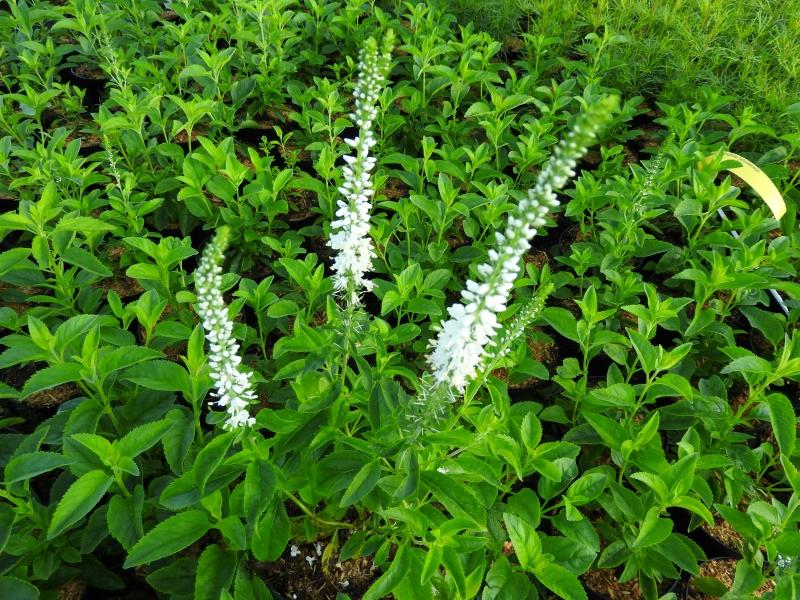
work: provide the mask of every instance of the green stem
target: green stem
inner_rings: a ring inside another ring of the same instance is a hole
[[[297,506],[301,511],[318,524],[339,529],[355,529],[355,524],[327,520],[320,517],[311,511],[302,501],[289,491],[283,491],[283,494]]]

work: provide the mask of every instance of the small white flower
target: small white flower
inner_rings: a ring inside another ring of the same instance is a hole
[[[251,380],[252,374],[241,367],[241,359],[238,355],[239,345],[232,334],[233,328],[221,291],[222,279],[222,263],[230,235],[227,227],[221,227],[203,253],[198,267],[195,272],[195,284],[197,300],[195,308],[202,321],[209,344],[208,362],[212,379],[216,388],[216,404],[229,413],[224,425],[227,430],[255,424],[255,420],[248,412],[248,406],[256,397]]]
[[[364,277],[371,268],[371,262],[375,255],[370,233],[370,197],[374,192],[370,174],[377,161],[368,154],[377,141],[371,132],[377,113],[375,106],[388,73],[390,58],[389,52],[380,53],[374,39],[370,37],[361,53],[359,65],[359,75],[354,91],[355,109],[351,117],[359,129],[358,137],[344,139],[345,143],[355,149],[355,154],[344,157],[345,165],[342,170],[344,181],[339,190],[343,197],[337,201],[336,219],[331,224],[331,234],[328,245],[336,252],[333,265],[335,290],[345,294],[348,304],[356,305],[361,289],[370,290],[373,284]],[[387,49],[392,42],[389,35],[386,42]]]
[[[313,565],[316,560],[316,557],[310,555],[305,557],[306,562],[310,565],[309,566],[313,568]]]
[[[499,326],[497,315],[505,310],[515,281],[519,273],[521,259],[530,246],[530,240],[545,223],[544,216],[559,204],[554,191],[563,187],[574,172],[577,160],[595,136],[595,132],[608,119],[617,99],[608,98],[589,107],[566,136],[555,148],[552,156],[539,173],[536,184],[519,203],[508,219],[505,231],[496,233],[497,248],[488,251],[488,263],[479,265],[476,270],[482,281],[468,281],[462,294],[462,303],[448,307],[449,320],[442,323],[428,360],[432,368],[435,387],[452,387],[462,393],[484,359],[486,345],[494,338]]]
[[[323,551],[323,547],[321,542],[316,542],[315,547],[315,551],[316,549],[317,556],[322,556]]]
[[[295,545],[291,545],[290,550],[290,556],[293,558],[299,555],[300,553],[299,547]]]

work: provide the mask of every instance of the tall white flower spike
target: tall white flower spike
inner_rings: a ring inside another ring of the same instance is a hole
[[[476,373],[484,357],[487,345],[493,338],[499,327],[497,315],[505,310],[515,281],[519,273],[521,260],[530,247],[530,240],[545,223],[546,213],[560,205],[554,191],[563,187],[574,174],[577,159],[582,156],[602,125],[606,123],[619,100],[612,96],[587,107],[568,134],[556,146],[551,157],[540,172],[535,185],[513,210],[504,232],[496,232],[496,249],[488,250],[489,261],[477,267],[479,281],[469,280],[461,294],[462,302],[448,307],[450,318],[443,323],[428,358],[432,371],[434,388],[454,388],[461,393]]]
[[[233,323],[230,319],[221,291],[224,253],[229,243],[230,231],[227,227],[220,227],[214,238],[204,250],[199,265],[194,274],[197,300],[195,308],[202,321],[209,345],[208,361],[210,369],[210,374],[216,388],[216,404],[228,413],[224,425],[224,429],[234,429],[255,424],[255,419],[248,413],[248,406],[256,397],[253,384],[251,380],[252,374],[242,366],[239,354],[239,344],[232,335]]]
[[[390,64],[393,35],[391,31],[385,36],[383,48],[380,52],[377,43],[372,37],[368,39],[360,54],[359,75],[354,91],[355,109],[351,116],[359,131],[358,136],[344,141],[354,149],[354,154],[344,156],[343,183],[339,190],[342,196],[337,202],[336,219],[331,224],[331,234],[328,245],[336,252],[333,266],[334,274],[333,278],[335,289],[344,295],[348,305],[357,305],[360,291],[372,289],[371,282],[364,277],[369,270],[375,253],[370,235],[370,198],[374,192],[371,175],[377,161],[369,154],[376,141],[372,131],[377,114],[376,106],[382,87],[386,81]]]

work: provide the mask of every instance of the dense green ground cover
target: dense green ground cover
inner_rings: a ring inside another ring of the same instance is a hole
[[[567,27],[545,5],[534,5],[541,30],[501,42],[429,4],[265,1],[107,2],[12,2],[0,6],[0,294],[2,430],[0,434],[0,590],[9,598],[105,597],[236,598],[496,599],[587,598],[587,590],[646,598],[706,597],[795,599],[800,585],[800,455],[796,442],[800,357],[796,164],[800,146],[800,107],[787,95],[740,111],[718,89],[695,82],[756,85],[758,78],[729,75],[722,67],[677,83],[664,61],[661,74],[608,31],[585,38],[578,18]],[[553,171],[565,170],[570,153],[583,156],[521,258],[500,266],[516,274],[509,297],[492,301],[501,329],[465,389],[433,382],[430,347],[468,280],[482,282],[515,223],[529,198],[544,207]],[[345,160],[368,132],[375,138],[369,237],[375,253],[358,306],[334,291],[336,257],[330,239],[356,158]],[[231,430],[213,395],[221,351],[208,332],[235,337],[258,396],[245,410],[255,423]],[[392,41],[388,80],[379,86],[375,118],[351,117],[360,50]],[[722,151],[740,152],[765,170],[787,201],[786,215],[777,220],[742,181],[730,177]],[[227,233],[224,274],[218,282],[197,264],[218,231]],[[719,547],[709,537],[723,528],[733,561],[725,579],[704,578]],[[558,140],[581,140],[600,127],[588,153]],[[207,326],[215,290],[229,305]],[[609,4],[590,24],[622,22]],[[766,127],[755,113],[784,114]],[[660,100],[650,92],[675,84]]]
[[[797,0],[736,0],[726,3],[702,0],[494,0],[479,3],[468,0],[443,0],[462,20],[472,20],[501,40],[517,32],[530,44],[541,38],[550,56],[591,56],[596,48],[583,42],[586,34],[606,35],[607,81],[627,94],[646,94],[671,102],[693,102],[699,99],[698,89],[708,85],[729,98],[730,106],[738,112],[749,106],[754,107],[767,125],[778,129],[788,126],[784,113],[787,105],[800,100],[800,4]]]

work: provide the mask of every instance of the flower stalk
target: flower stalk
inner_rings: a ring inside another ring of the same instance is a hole
[[[209,345],[208,363],[210,368],[210,374],[216,389],[216,404],[228,414],[222,426],[226,429],[234,429],[255,424],[255,419],[248,413],[248,406],[256,397],[251,373],[242,366],[239,354],[239,344],[232,335],[233,325],[222,295],[222,266],[225,251],[230,241],[230,231],[228,227],[220,227],[213,239],[204,250],[199,265],[194,274],[197,300],[195,308],[201,319]]]
[[[487,347],[499,329],[498,314],[506,309],[514,283],[519,274],[521,260],[530,247],[530,241],[545,224],[545,216],[559,204],[555,191],[561,189],[573,175],[577,161],[597,135],[597,131],[607,122],[618,103],[617,97],[609,96],[587,107],[570,131],[556,146],[551,157],[540,172],[535,185],[509,215],[505,231],[496,233],[496,248],[488,251],[488,261],[477,266],[478,280],[468,280],[461,294],[462,301],[448,308],[449,319],[442,323],[428,359],[431,367],[434,387],[454,389],[461,394],[484,360]]]
[[[391,31],[384,38],[383,48],[379,50],[378,45],[374,38],[369,38],[361,52],[359,64],[359,76],[354,89],[355,108],[351,118],[360,131],[355,138],[343,140],[354,150],[352,154],[344,156],[343,182],[339,190],[342,196],[337,202],[336,218],[331,224],[331,234],[328,245],[336,252],[333,266],[334,274],[333,279],[335,290],[344,295],[347,305],[351,306],[358,305],[360,291],[371,289],[372,285],[365,275],[371,268],[371,262],[375,255],[373,243],[370,234],[371,197],[374,193],[371,173],[377,161],[370,153],[376,142],[373,130],[377,114],[377,102],[389,71],[393,35]]]

